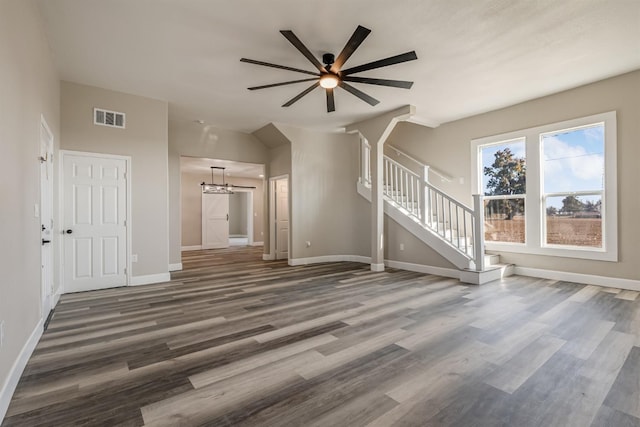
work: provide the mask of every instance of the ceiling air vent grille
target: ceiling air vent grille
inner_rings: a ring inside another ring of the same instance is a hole
[[[94,124],[98,125],[109,126],[107,127],[125,128],[125,113],[111,111],[98,108],[94,108]]]

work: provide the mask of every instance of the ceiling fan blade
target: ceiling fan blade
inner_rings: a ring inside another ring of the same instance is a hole
[[[288,107],[290,106],[297,101],[310,92],[318,86],[319,86],[319,80],[312,85],[306,89],[284,104],[283,103],[282,107]]]
[[[303,54],[318,70],[322,73],[326,72],[325,68],[319,61],[297,37],[292,31],[288,30],[280,30],[281,34]]]
[[[412,88],[413,82],[409,81],[390,80],[386,79],[368,78],[360,77],[344,76],[342,79],[345,81],[360,83],[377,85],[408,89]]]
[[[251,87],[248,88],[248,90],[254,90],[268,88],[286,85],[310,81],[317,80],[317,78],[308,78],[310,79],[305,79],[290,81],[278,83],[259,86]]]
[[[341,87],[362,100],[373,106],[377,105],[379,102],[378,100],[368,95],[343,81],[342,80],[339,84],[340,88]]]
[[[333,88],[328,88],[326,89],[327,107],[327,112],[333,112],[335,111],[335,107],[334,92]]]
[[[261,61],[253,60],[245,58],[241,58],[240,61],[243,62],[269,67],[281,69],[298,72],[312,75],[319,76],[319,74],[314,72],[309,71],[291,67],[274,64]]]
[[[379,60],[358,66],[342,71],[342,75],[347,75],[392,65],[417,59],[416,51],[411,51],[398,55]]]
[[[353,53],[365,39],[369,34],[371,30],[359,25],[350,38],[346,44],[341,52],[335,60],[330,69],[332,73],[337,73],[340,69]]]

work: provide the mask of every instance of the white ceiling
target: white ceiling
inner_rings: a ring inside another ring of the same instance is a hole
[[[194,173],[201,174],[211,177],[211,166],[223,167],[227,182],[230,178],[239,177],[257,179],[262,179],[264,176],[264,166],[260,164],[247,163],[224,160],[189,157],[183,156],[180,161],[182,173]],[[217,169],[212,173],[216,183],[222,182],[222,171]],[[211,182],[210,179],[206,182]]]
[[[62,79],[169,101],[171,120],[203,120],[210,125],[251,132],[270,122],[330,130],[409,104],[416,105],[418,115],[425,121],[442,123],[521,102],[640,68],[640,0],[268,0],[39,0],[55,57]],[[304,83],[249,92],[246,87],[305,78],[303,74],[238,62],[243,57],[315,71],[313,67],[278,31],[290,28],[319,59],[325,51],[337,55],[359,23],[373,31],[346,64],[347,68],[415,49],[419,60],[358,74],[362,76],[415,81],[412,90],[353,84],[382,102],[374,108],[341,89],[336,90],[336,112],[327,114],[324,92],[318,88],[287,109],[280,106],[310,84]]]

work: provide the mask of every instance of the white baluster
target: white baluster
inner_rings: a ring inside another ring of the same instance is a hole
[[[484,235],[483,231],[484,223],[484,207],[483,196],[476,193],[473,197],[474,204],[473,208],[474,216],[474,233],[473,237],[474,247],[474,259],[476,266],[476,270],[480,271],[484,271]]]

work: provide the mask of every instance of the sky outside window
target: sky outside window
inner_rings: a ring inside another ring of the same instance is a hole
[[[604,123],[592,126],[556,133],[542,135],[544,162],[544,193],[550,193],[581,191],[599,191],[604,189]],[[586,201],[588,196],[583,196]]]

